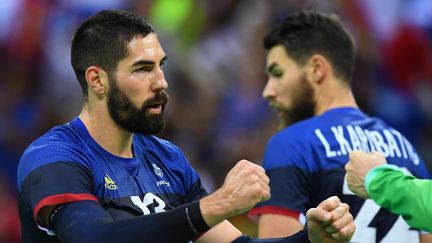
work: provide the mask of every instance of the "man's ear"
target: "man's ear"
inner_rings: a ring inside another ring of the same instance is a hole
[[[108,86],[108,76],[106,72],[101,68],[96,66],[91,66],[87,68],[85,75],[89,88],[89,92],[94,92],[97,96],[101,96],[106,93]]]
[[[306,65],[307,65],[307,71],[306,69],[307,74],[307,78],[313,82],[319,84],[323,82],[328,74],[330,68],[330,64],[327,59],[323,56],[318,54],[314,54],[316,55],[311,56],[308,61]]]

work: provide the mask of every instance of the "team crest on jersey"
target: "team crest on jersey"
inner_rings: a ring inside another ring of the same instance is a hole
[[[161,169],[154,163],[152,165],[154,169],[155,174],[159,176],[159,177],[163,177],[163,173]]]
[[[110,190],[117,190],[118,188],[118,187],[114,181],[107,175],[105,174],[104,180],[105,182],[105,187]]]

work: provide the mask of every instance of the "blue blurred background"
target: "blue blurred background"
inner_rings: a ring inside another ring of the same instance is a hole
[[[314,0],[217,0],[42,0],[0,0],[0,213],[0,242],[20,242],[20,232],[15,200],[16,167],[22,152],[31,142],[54,125],[65,123],[77,115],[81,107],[81,92],[70,64],[70,42],[72,34],[79,23],[91,15],[103,9],[127,9],[146,17],[154,25],[169,59],[166,71],[166,77],[169,83],[170,102],[167,108],[168,121],[167,128],[161,135],[179,145],[202,177],[205,185],[210,192],[222,184],[225,175],[237,160],[244,158],[260,163],[266,140],[276,131],[277,120],[260,96],[266,80],[264,73],[265,53],[262,47],[262,40],[272,27],[290,13],[306,9],[337,12],[356,40],[358,53],[353,83],[353,89],[359,105],[366,113],[380,117],[401,131],[415,144],[431,170],[432,158],[432,61],[431,57],[432,19],[432,1],[428,0]],[[256,227],[242,215],[231,220],[247,233],[254,235]]]

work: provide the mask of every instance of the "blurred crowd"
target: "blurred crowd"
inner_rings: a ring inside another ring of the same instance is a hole
[[[355,72],[352,85],[360,108],[368,114],[378,116],[405,134],[416,146],[432,173],[432,1],[426,0],[308,0],[180,0],[1,0],[0,5],[0,211],[0,242],[20,242],[18,221],[15,202],[16,188],[16,167],[21,154],[30,142],[41,135],[54,125],[67,122],[77,115],[82,105],[82,94],[70,64],[70,41],[74,30],[81,21],[102,9],[127,9],[144,16],[153,24],[169,59],[165,71],[169,87],[170,101],[167,107],[167,127],[160,136],[172,141],[182,148],[190,162],[200,174],[206,187],[210,192],[222,184],[225,175],[235,162],[243,158],[259,163],[267,140],[277,129],[277,119],[260,96],[267,77],[264,72],[265,54],[261,41],[271,28],[290,13],[305,9],[336,12],[354,36],[358,50]]]

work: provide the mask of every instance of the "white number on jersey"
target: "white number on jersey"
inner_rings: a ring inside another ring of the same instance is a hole
[[[380,209],[380,206],[376,204],[372,199],[366,199],[361,208],[355,218],[356,230],[351,241],[351,242],[366,243],[372,243],[376,242],[376,228],[372,227],[369,227],[370,224],[377,215]],[[410,230],[410,226],[399,216],[397,220],[379,243],[391,243],[400,242],[419,243],[419,232],[414,230]],[[346,180],[344,178],[343,191],[343,195],[355,195],[348,187]]]
[[[139,196],[131,196],[131,201],[142,210],[143,214],[146,215],[151,213],[149,207],[151,204],[155,205],[154,202],[155,201],[157,202],[157,206],[154,207],[155,213],[163,212],[167,210],[165,210],[166,203],[160,198],[152,193],[146,193],[142,201]]]

